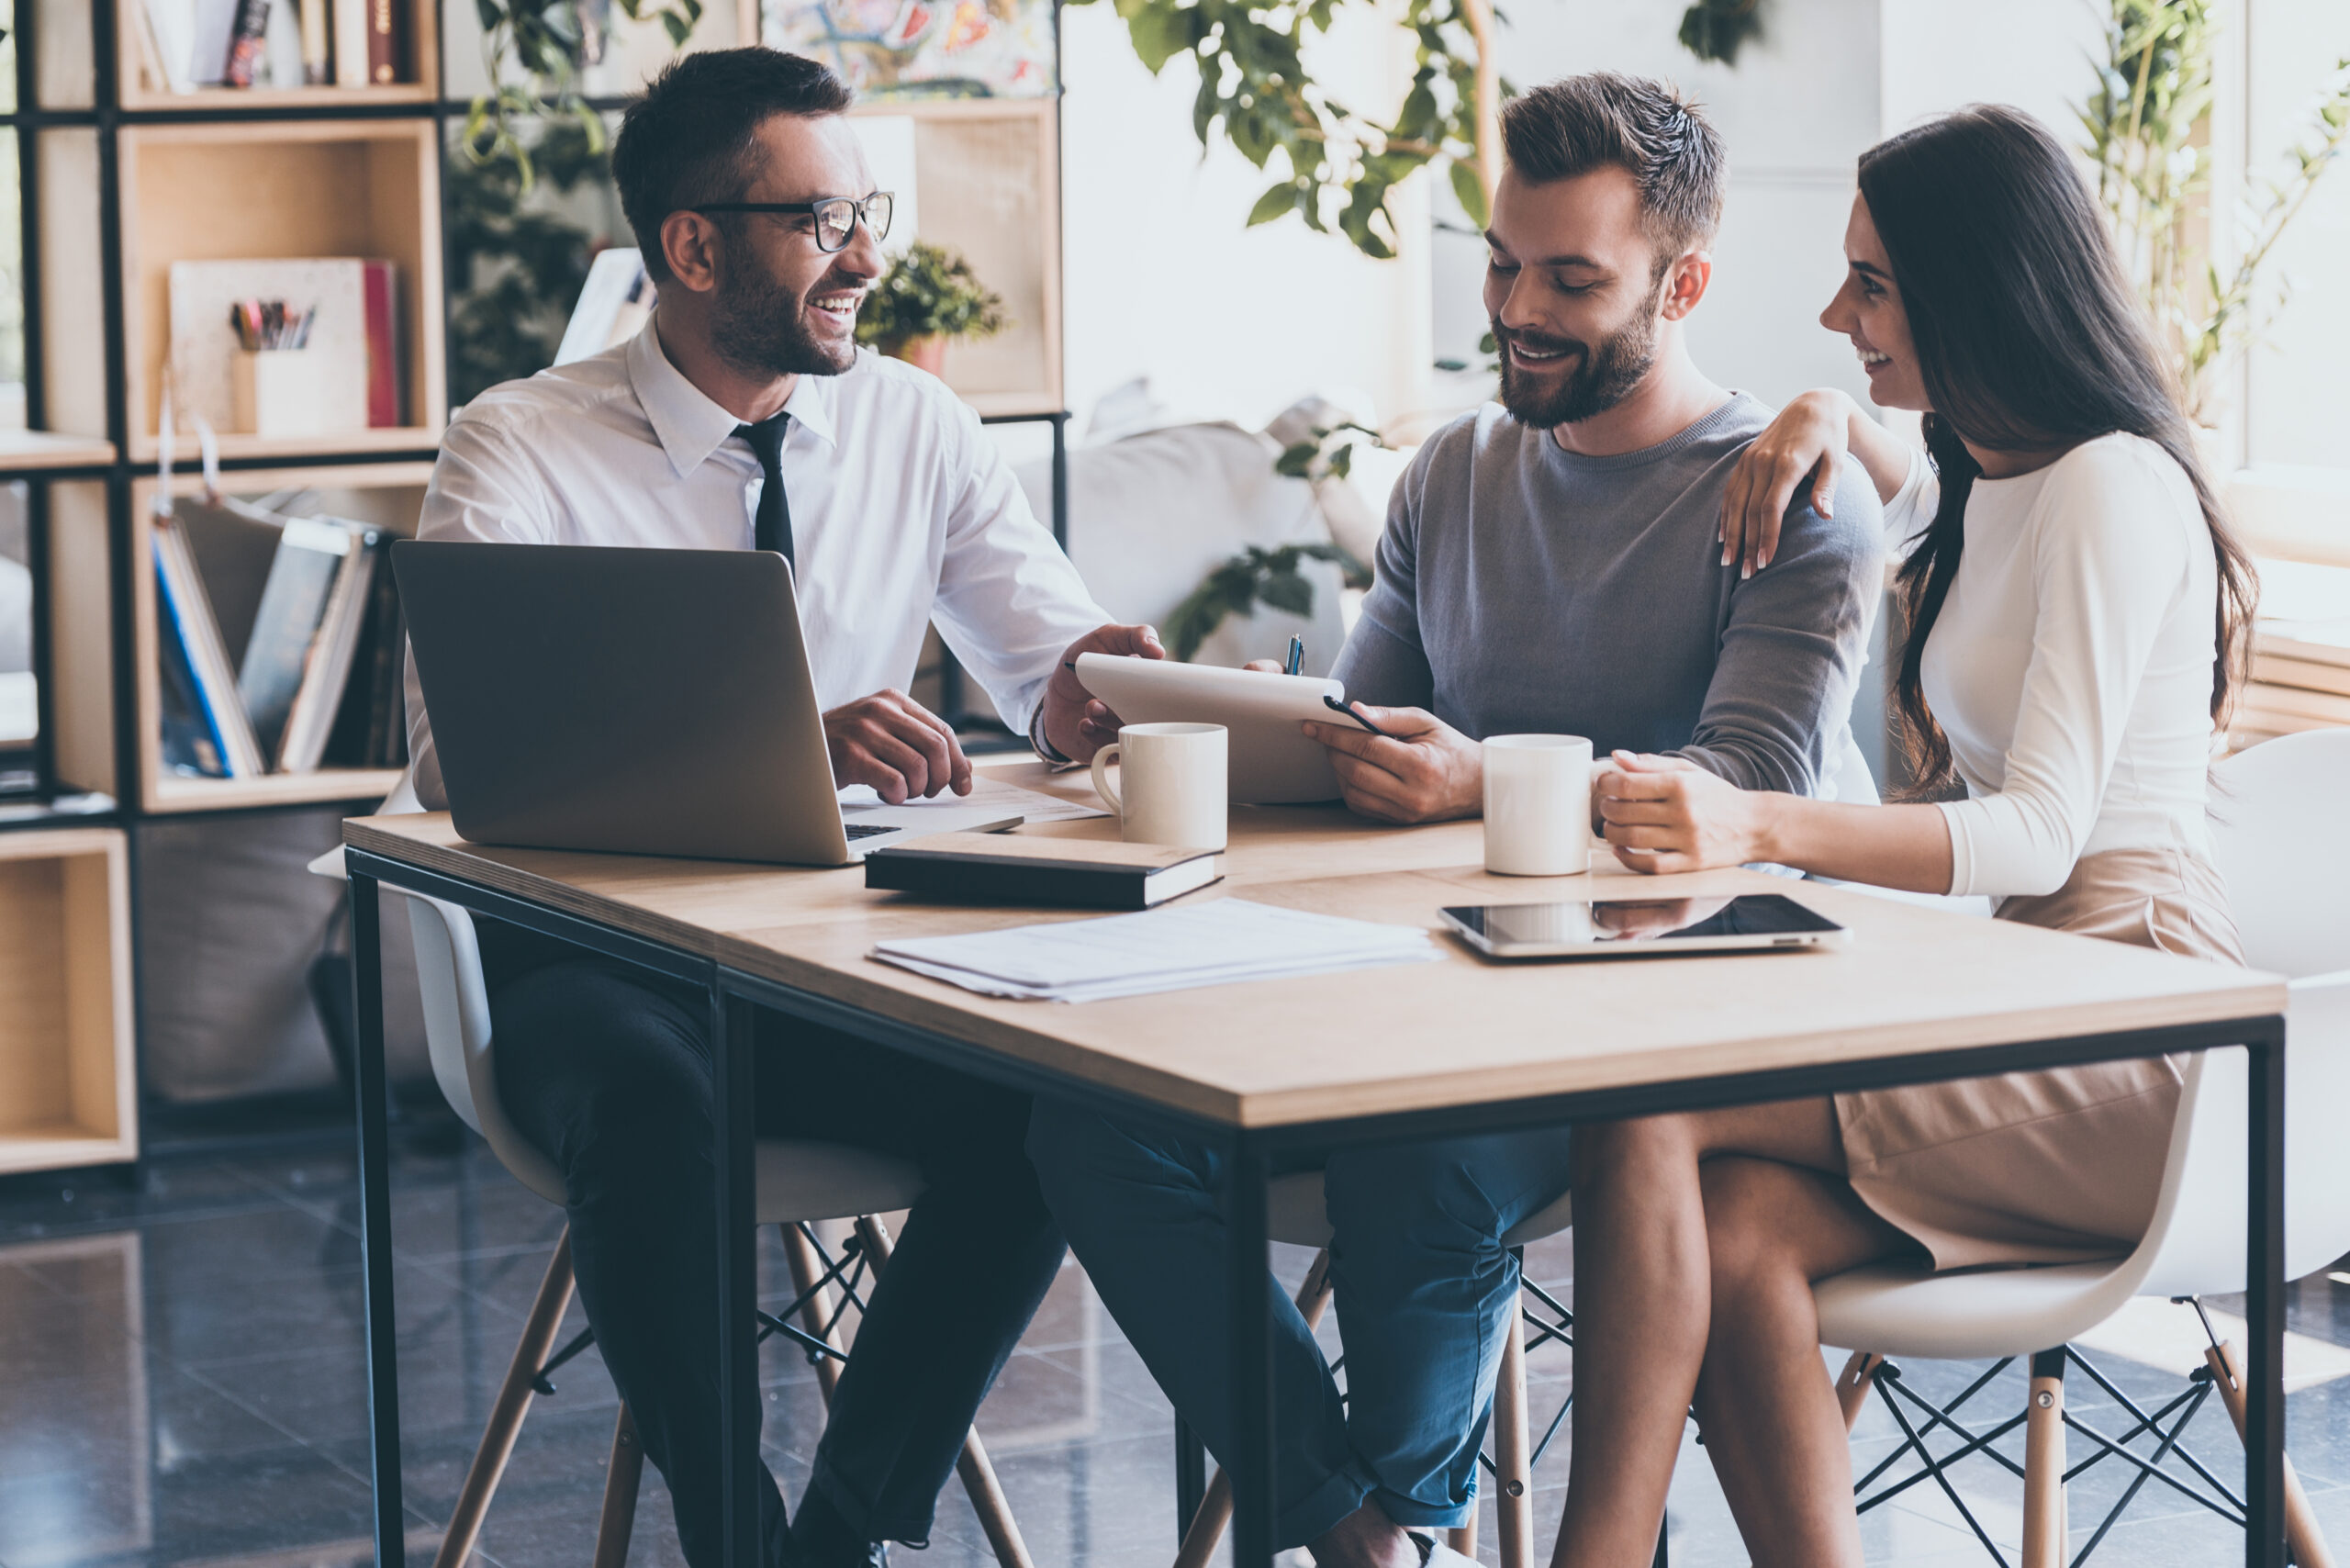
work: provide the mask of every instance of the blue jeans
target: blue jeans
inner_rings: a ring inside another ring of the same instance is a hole
[[[1560,1129],[1342,1150],[1326,1167],[1326,1208],[1334,1230],[1331,1274],[1349,1386],[1345,1402],[1303,1317],[1269,1272],[1264,1282],[1274,1318],[1275,1497],[1278,1540],[1282,1548],[1311,1542],[1371,1498],[1396,1524],[1427,1530],[1462,1524],[1477,1494],[1477,1463],[1519,1272],[1500,1238],[1569,1188],[1569,1133]],[[1212,1147],[1041,1099],[1033,1112],[1028,1146],[1047,1204],[1106,1305],[1174,1405],[1221,1462],[1229,1452],[1226,1226],[1219,1205],[1224,1160]]]

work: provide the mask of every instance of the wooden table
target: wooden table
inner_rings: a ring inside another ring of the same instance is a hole
[[[1842,950],[1503,967],[1448,942],[1443,962],[1064,1005],[988,999],[869,959],[876,941],[1069,917],[1080,913],[944,905],[867,891],[857,872],[470,846],[442,815],[358,819],[345,823],[358,974],[360,1144],[379,1563],[402,1561],[377,928],[378,883],[424,893],[708,987],[716,1039],[722,1388],[728,1400],[754,1398],[749,1011],[767,1007],[993,1080],[1180,1126],[1227,1150],[1233,1278],[1266,1267],[1268,1181],[1348,1144],[1535,1126],[2238,1045],[2250,1054],[2248,1564],[2281,1568],[2284,983],[2277,978],[1743,870],[1636,879],[1608,861],[1588,878],[1535,879],[1487,877],[1477,823],[1382,829],[1333,808],[1236,808],[1225,882],[1201,893],[1435,928],[1441,904],[1785,891],[1852,929]],[[1272,1557],[1270,1321],[1264,1292],[1234,1292],[1236,1563],[1259,1568]],[[755,1445],[728,1444],[729,1562],[751,1561]],[[1032,762],[991,771],[1026,787],[1084,797],[1083,778],[1056,778]],[[1114,837],[1115,823],[1098,818],[1020,830],[1077,837]]]

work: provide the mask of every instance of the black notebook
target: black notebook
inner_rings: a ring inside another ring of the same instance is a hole
[[[1144,910],[1222,879],[1221,852],[1101,841],[947,832],[873,852],[864,860],[867,889],[905,891],[935,898],[991,903],[1026,903],[1118,910]]]

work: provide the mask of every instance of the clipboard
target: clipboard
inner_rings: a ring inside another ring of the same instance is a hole
[[[1085,689],[1129,723],[1181,722],[1222,723],[1228,730],[1228,797],[1234,804],[1300,803],[1337,800],[1341,793],[1325,747],[1303,735],[1301,724],[1336,721],[1328,703],[1345,703],[1344,684],[1335,679],[1290,676],[1085,652],[1076,660],[1076,675]]]

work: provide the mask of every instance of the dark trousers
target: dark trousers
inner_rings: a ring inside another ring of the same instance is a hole
[[[704,991],[483,921],[499,1090],[510,1121],[564,1172],[577,1289],[605,1361],[672,1496],[682,1548],[693,1568],[718,1568],[722,1538],[712,1092],[709,1004]],[[1030,1108],[1026,1096],[778,1015],[761,1014],[756,1046],[756,1128],[760,1135],[810,1137],[871,1148],[917,1163],[929,1185],[911,1212],[839,1383],[810,1483],[865,1540],[923,1543],[975,1413],[1051,1283],[1065,1249],[1022,1148]],[[780,1561],[787,1517],[774,1477],[761,1467],[762,1562]]]

